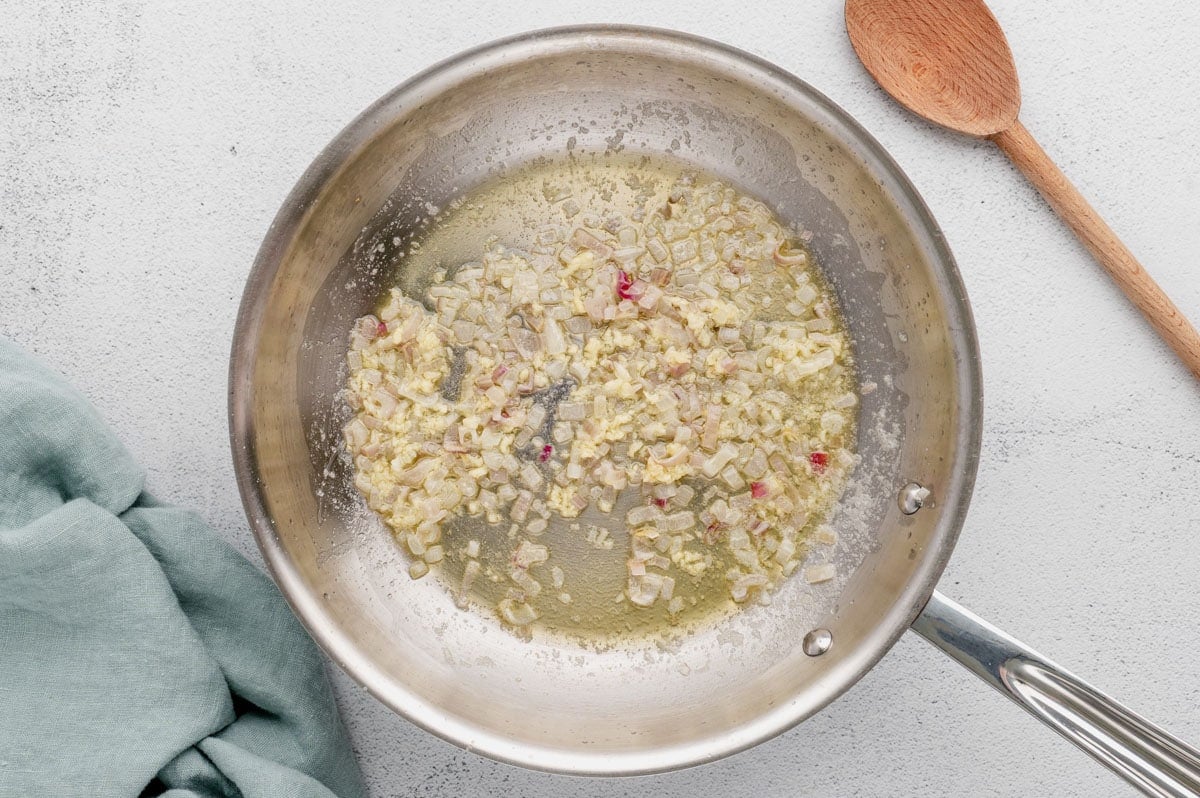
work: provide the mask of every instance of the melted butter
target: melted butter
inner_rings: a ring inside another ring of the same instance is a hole
[[[531,566],[528,573],[542,585],[541,593],[527,600],[540,616],[532,625],[515,630],[519,634],[549,635],[599,647],[633,637],[672,638],[720,620],[744,606],[731,600],[726,571],[737,566],[727,545],[705,546],[696,540],[688,547],[709,557],[708,567],[697,577],[672,567],[676,596],[683,598],[683,609],[671,615],[663,599],[644,609],[623,599],[628,577],[629,536],[624,519],[628,508],[642,501],[639,487],[626,487],[611,514],[600,513],[593,502],[579,518],[565,519],[552,514],[547,530],[535,538],[505,517],[499,524],[489,524],[481,517],[455,516],[442,523],[443,560],[430,571],[465,606],[491,616],[513,585],[508,575],[513,551],[523,538],[549,547],[550,560]],[[410,297],[421,298],[440,274],[451,274],[462,264],[476,261],[487,247],[498,242],[517,250],[537,247],[538,232],[552,224],[567,230],[586,225],[597,226],[616,215],[627,219],[636,207],[650,212],[665,205],[671,188],[682,175],[696,172],[667,160],[607,154],[577,154],[568,159],[538,162],[490,181],[440,212],[427,230],[397,261],[394,282]],[[824,398],[855,390],[854,375],[848,356],[834,368],[833,387],[824,389]],[[460,591],[470,542],[478,543],[481,572],[464,598]],[[827,516],[836,495],[809,516],[801,541]],[[599,548],[587,541],[588,530],[607,529],[612,546]],[[818,270],[810,265],[806,271],[822,296],[834,297]],[[821,414],[821,398],[797,393],[797,404]],[[782,301],[754,316],[762,321],[780,318]],[[700,480],[691,509],[700,511],[704,484]],[[562,569],[563,587],[552,586],[553,567]],[[854,441],[853,421],[840,434],[840,440]],[[843,328],[835,307],[832,317],[837,328]],[[772,290],[769,280],[760,280],[764,290]],[[564,592],[570,596],[569,604],[559,598]]]

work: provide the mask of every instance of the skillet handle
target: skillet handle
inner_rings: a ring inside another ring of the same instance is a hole
[[[936,591],[913,625],[913,630],[1144,793],[1159,798],[1194,798],[1200,795],[1200,752],[1135,714],[1075,676]]]

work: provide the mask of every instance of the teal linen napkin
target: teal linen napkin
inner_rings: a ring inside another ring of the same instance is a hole
[[[108,796],[357,798],[365,793],[317,650],[273,584],[190,512],[158,503],[143,491],[143,473],[87,403],[65,383],[11,343],[0,338],[0,796]]]

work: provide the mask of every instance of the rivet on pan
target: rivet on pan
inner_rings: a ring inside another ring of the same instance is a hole
[[[832,644],[833,640],[832,634],[828,629],[822,628],[817,628],[807,633],[803,639],[802,646],[804,653],[810,656],[818,656],[823,654],[828,651]]]
[[[908,484],[900,490],[898,500],[901,511],[908,516],[914,514],[924,506],[930,495],[930,490],[915,482]]]

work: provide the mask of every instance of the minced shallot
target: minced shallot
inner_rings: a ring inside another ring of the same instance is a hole
[[[811,254],[761,204],[715,181],[702,185],[685,176],[672,189],[666,205],[630,216],[641,221],[541,229],[534,254],[494,247],[429,288],[424,305],[395,288],[378,314],[359,319],[351,330],[347,402],[355,414],[343,432],[355,469],[355,485],[413,555],[409,573],[417,579],[443,558],[442,523],[457,516],[474,516],[539,539],[554,518],[574,519],[591,506],[604,513],[629,504],[626,601],[639,608],[663,602],[671,616],[688,606],[682,595],[711,567],[724,568],[730,597],[738,603],[769,590],[803,561],[811,531],[839,495],[854,461],[851,449],[857,410],[848,338],[829,291],[816,279]],[[539,601],[571,602],[551,543],[522,539],[505,555],[508,590],[495,608],[505,623],[523,627],[541,616]],[[457,591],[460,604],[480,574],[480,543],[462,548],[469,563]],[[586,542],[599,549],[613,546],[607,532],[589,524]],[[810,584],[834,578],[833,565],[815,565],[804,572]],[[823,525],[817,541],[831,544],[837,538]]]

